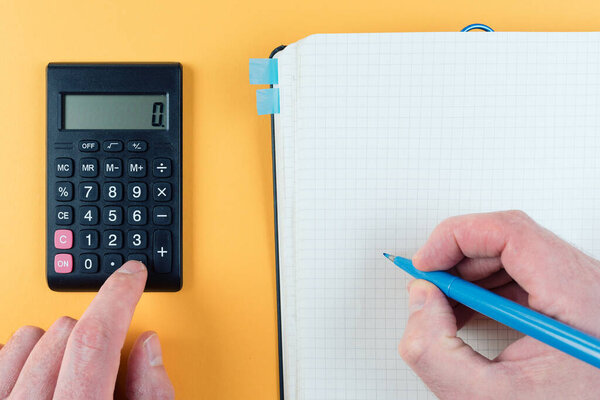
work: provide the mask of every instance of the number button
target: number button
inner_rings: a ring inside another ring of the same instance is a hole
[[[73,160],[69,158],[57,158],[55,164],[55,173],[57,177],[71,177],[73,174]]]
[[[127,147],[128,151],[133,152],[145,152],[147,149],[147,144],[145,141],[139,140],[132,140],[134,141],[130,141],[127,143]]]
[[[128,248],[133,249],[145,249],[147,246],[147,235],[145,231],[137,230],[129,231],[127,241]]]
[[[59,225],[71,225],[73,222],[73,208],[69,206],[58,206],[56,209],[56,224]]]
[[[156,225],[167,225],[171,224],[171,218],[172,220],[171,212],[171,208],[167,206],[159,206],[153,208],[153,223]]]
[[[113,158],[109,158],[104,161],[104,176],[109,177],[121,177],[122,173],[122,161],[119,159]]]
[[[111,182],[113,183],[108,183],[104,185],[103,190],[103,197],[105,201],[121,201],[123,196],[123,187],[121,183],[115,182]]]
[[[93,182],[82,182],[79,186],[79,197],[81,201],[97,201],[99,197],[99,187],[97,183]]]
[[[119,152],[123,150],[123,142],[118,140],[109,140],[103,142],[103,150],[107,152]]]
[[[112,272],[118,268],[123,264],[123,257],[119,254],[105,254],[103,257],[103,268],[105,271]]]
[[[79,240],[79,247],[82,249],[97,249],[99,246],[99,232],[95,230],[81,230]]]
[[[128,217],[128,224],[133,225],[147,225],[147,209],[142,206],[135,206],[133,207],[128,207],[127,211]]]
[[[99,147],[99,145],[97,141],[93,140],[83,140],[79,142],[79,150],[83,152],[94,152],[98,151]]]
[[[97,207],[93,206],[82,206],[80,215],[79,219],[81,225],[97,225],[99,221],[99,211]]]
[[[95,254],[82,254],[80,257],[81,271],[85,273],[95,273],[98,271],[99,259],[97,255]]]
[[[170,177],[171,175],[171,161],[170,159],[162,158],[158,158],[160,159],[155,159],[153,162],[153,176],[158,177]]]
[[[81,161],[80,167],[79,169],[79,173],[81,177],[96,177],[98,174],[98,161],[97,159],[89,158],[83,158]]]
[[[153,197],[155,201],[169,201],[171,198],[171,185],[168,183],[164,182],[161,182],[153,184]]]
[[[142,159],[131,159],[129,160],[128,161],[128,176],[137,178],[146,176],[146,160]]]
[[[145,201],[147,198],[147,187],[145,183],[138,182],[128,183],[128,200],[133,201]]]
[[[103,235],[103,242],[105,248],[116,249],[121,249],[123,246],[123,235],[121,231],[115,230],[106,230]]]
[[[123,211],[121,207],[117,206],[108,206],[103,208],[103,223],[107,225],[121,225],[123,222]]]
[[[69,182],[57,182],[56,185],[56,190],[55,194],[56,196],[56,200],[61,201],[69,201],[73,199],[73,184]]]

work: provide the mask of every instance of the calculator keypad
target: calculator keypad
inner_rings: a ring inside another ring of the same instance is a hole
[[[59,179],[55,186],[54,196],[57,201],[53,211],[56,226],[65,227],[54,231],[54,272],[61,274],[69,274],[75,272],[94,274],[102,272],[111,273],[127,260],[139,260],[151,266],[156,273],[168,273],[172,270],[173,250],[172,233],[169,229],[173,222],[173,211],[169,203],[173,198],[173,186],[168,180],[173,174],[172,159],[164,157],[146,158],[143,154],[148,151],[148,142],[141,140],[130,140],[125,144],[120,140],[80,140],[76,148],[83,156],[79,158],[57,157],[54,161],[54,176]],[[80,250],[76,255],[68,251]]]

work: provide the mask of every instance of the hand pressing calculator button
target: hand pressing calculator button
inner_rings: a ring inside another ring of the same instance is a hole
[[[147,291],[178,291],[182,285],[181,249],[182,245],[181,212],[182,186],[181,174],[182,134],[182,106],[181,65],[174,63],[150,64],[49,64],[47,71],[47,140],[49,144],[69,142],[69,146],[47,146],[47,280],[51,289],[61,291],[84,291],[97,290],[109,276],[127,260],[139,260],[148,267]]]

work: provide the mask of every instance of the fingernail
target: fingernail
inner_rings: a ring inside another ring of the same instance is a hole
[[[163,365],[162,355],[160,343],[157,335],[158,334],[154,333],[146,339],[143,344],[145,350],[149,361],[149,365],[153,367]]]
[[[427,287],[425,287],[416,279],[411,285],[409,291],[409,314],[412,314],[417,311],[423,308],[427,298],[428,292]]]
[[[144,264],[138,261],[133,261],[133,260],[127,262],[120,267],[116,272],[128,274],[133,274],[141,271],[145,268]]]

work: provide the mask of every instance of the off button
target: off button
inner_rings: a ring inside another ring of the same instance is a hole
[[[83,140],[79,142],[79,150],[83,152],[95,152],[99,150],[99,144],[97,141],[93,140]]]

